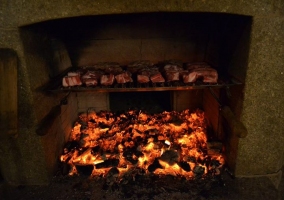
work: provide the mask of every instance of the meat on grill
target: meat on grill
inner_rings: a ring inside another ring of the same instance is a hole
[[[87,78],[89,79],[84,79],[84,82],[86,86],[96,86],[98,84],[98,80],[95,78]]]
[[[146,83],[150,82],[149,76],[145,75],[138,74],[137,77],[138,84],[139,83]]]
[[[183,75],[183,79],[184,83],[191,83],[197,81],[197,79],[203,79],[201,80],[205,83],[217,83],[218,78],[218,74],[216,70],[210,67],[202,67],[198,68],[195,68],[188,72],[188,74]]]
[[[217,83],[218,77],[216,72],[216,75],[207,75],[203,76],[203,82],[208,83]]]
[[[165,72],[167,81],[179,81],[180,73],[179,71],[167,71]]]
[[[197,73],[195,72],[187,72],[187,73],[183,75],[183,82],[186,83],[192,83],[196,81],[197,79]]]
[[[119,63],[109,62],[105,62],[103,63],[99,63],[93,66],[94,69],[97,70],[101,70],[108,74],[117,74],[122,72],[123,70],[121,66],[120,67]]]
[[[180,77],[180,72],[183,70],[182,67],[176,64],[166,64],[164,67],[165,75],[166,79],[168,82],[173,81],[179,81]]]
[[[108,74],[110,75],[102,75],[100,81],[101,85],[107,86],[111,86],[114,82],[115,76],[112,74]]]
[[[167,71],[179,71],[183,69],[179,66],[174,64],[168,64],[164,66],[164,70]]]
[[[195,62],[193,63],[187,63],[186,65],[186,69],[189,71],[199,68],[207,68],[211,66],[205,62]]]
[[[67,76],[63,77],[62,81],[62,85],[65,87],[79,86],[83,84],[87,86],[95,86],[99,84],[99,83],[103,86],[109,86],[113,85],[115,81],[120,84],[128,83],[133,81],[132,77],[136,77],[137,83],[147,83],[151,81],[153,83],[161,83],[175,81],[182,81],[185,83],[192,83],[200,80],[206,83],[217,83],[218,79],[218,75],[217,71],[208,64],[204,62],[187,63],[183,69],[183,64],[175,62],[169,62],[161,69],[149,62],[143,61],[139,62],[136,62],[130,65],[129,65],[127,69],[123,68],[117,63],[103,63],[87,68],[82,68],[75,71],[71,71],[67,73]]]
[[[136,61],[132,63],[130,63],[127,67],[127,68],[132,74],[136,74],[136,73],[138,74],[141,70],[154,66],[152,65],[154,64],[149,61],[143,60],[145,61],[141,60],[143,61]]]
[[[65,87],[75,86],[79,86],[83,84],[82,83],[79,75],[74,75],[76,76],[67,76],[63,77],[62,81],[62,85]]]
[[[159,71],[157,67],[153,66],[150,67],[146,66],[147,67],[140,68],[139,72],[138,70],[137,78],[137,82],[140,83],[146,83],[150,82],[150,78],[151,76],[156,74],[160,72]]]
[[[94,78],[98,79],[102,76],[104,72],[99,70],[95,71],[92,71],[88,70],[82,77],[82,79]]]
[[[159,72],[155,74],[150,77],[150,80],[154,83],[164,83],[165,81],[165,80],[161,73]]]
[[[118,65],[116,66],[110,66],[105,69],[106,74],[107,73],[114,74],[118,74],[123,72],[123,69]]]
[[[133,82],[133,81],[131,77],[131,73],[129,72],[124,72],[122,73],[121,73],[115,76],[116,81],[118,81],[116,82],[122,84],[124,83]]]
[[[99,80],[103,73],[102,71],[87,71],[82,77],[82,82],[87,86],[96,86],[98,84],[98,80]]]

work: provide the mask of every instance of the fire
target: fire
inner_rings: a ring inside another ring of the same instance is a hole
[[[68,143],[60,159],[61,161],[70,165],[70,175],[77,174],[77,166],[93,166],[92,176],[106,176],[109,172],[116,173],[117,177],[121,177],[125,174],[138,169],[142,170],[146,173],[150,173],[166,175],[183,176],[187,178],[191,178],[197,176],[201,176],[209,172],[216,174],[220,174],[220,169],[224,163],[224,159],[220,152],[213,155],[208,155],[207,150],[207,138],[206,131],[207,127],[204,112],[198,109],[194,113],[187,110],[180,112],[173,111],[169,112],[165,111],[158,114],[149,114],[139,111],[133,110],[120,114],[104,111],[96,112],[92,111],[87,114],[81,114],[73,129]]]

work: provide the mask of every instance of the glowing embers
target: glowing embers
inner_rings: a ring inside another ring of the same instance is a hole
[[[204,112],[200,110],[193,112],[186,110],[179,112],[174,111],[155,114],[149,114],[134,110],[123,113],[116,113],[103,111],[99,112],[91,111],[87,113],[81,114],[72,131],[70,140],[67,144],[61,157],[61,161],[68,164],[70,167],[69,175],[77,174],[79,166],[92,166],[92,176],[106,176],[111,173],[115,173],[118,178],[122,177],[127,173],[140,173],[145,174],[149,173],[167,175],[182,176],[186,178],[200,177],[208,173],[213,174],[219,174],[224,162],[221,152],[221,147],[213,149],[208,145],[206,133],[206,122]]]

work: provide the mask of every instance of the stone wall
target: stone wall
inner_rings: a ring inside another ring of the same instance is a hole
[[[38,122],[57,102],[56,98],[50,101],[44,100],[44,108],[39,113],[34,105],[42,96],[41,92],[36,91],[33,84],[37,84],[41,81],[34,83],[34,79],[31,64],[36,60],[40,59],[35,51],[28,53],[23,47],[22,37],[19,32],[19,27],[25,25],[52,19],[88,15],[112,14],[142,12],[207,12],[230,13],[253,16],[251,31],[249,58],[246,75],[246,82],[243,92],[243,108],[240,118],[247,128],[249,133],[247,137],[239,141],[238,155],[235,172],[237,176],[262,175],[274,173],[280,170],[284,160],[283,155],[284,132],[282,123],[284,119],[283,89],[284,67],[284,46],[283,42],[284,36],[284,0],[269,1],[265,0],[227,0],[223,1],[215,0],[172,0],[166,1],[134,0],[123,0],[119,1],[107,0],[83,0],[78,3],[74,1],[62,0],[52,0],[48,1],[40,0],[0,0],[0,48],[10,48],[17,52],[19,58],[18,77],[18,116],[19,132],[17,138],[10,138],[3,142],[7,146],[0,147],[2,157],[17,149],[21,155],[21,160],[7,160],[7,167],[13,168],[20,176],[16,179],[7,179],[12,184],[41,184],[48,183],[49,174],[45,164],[44,151],[41,145],[42,138],[35,134],[35,129]],[[44,65],[38,65],[38,70],[46,69]]]

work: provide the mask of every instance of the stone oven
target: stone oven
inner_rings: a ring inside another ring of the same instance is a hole
[[[245,125],[248,135],[237,135],[224,124],[220,130],[219,123],[226,124],[225,120],[220,116],[218,103],[207,88],[188,90],[163,90],[168,99],[168,106],[175,110],[196,107],[202,107],[209,116],[213,131],[216,137],[225,143],[227,165],[236,176],[279,176],[283,163],[283,110],[282,100],[283,76],[283,30],[284,23],[283,14],[284,5],[282,1],[274,1],[270,3],[263,1],[227,1],[221,3],[213,0],[156,2],[140,1],[121,1],[115,3],[107,1],[90,1],[86,0],[79,3],[73,3],[66,1],[55,2],[35,1],[28,2],[18,1],[11,2],[5,1],[0,10],[0,45],[1,93],[0,174],[9,184],[47,184],[54,173],[63,145],[66,141],[78,112],[85,111],[89,107],[93,107],[97,110],[108,110],[115,107],[114,99],[120,100],[120,95],[106,91],[73,91],[69,94],[65,91],[48,91],[47,85],[58,80],[57,76],[71,66],[85,66],[100,62],[117,62],[124,64],[138,60],[149,60],[156,62],[172,59],[184,61],[206,61],[215,66],[222,80],[236,79],[240,83],[215,88],[214,91],[223,103],[231,108],[236,120]]]

